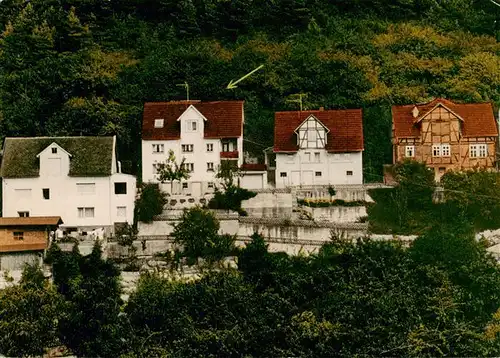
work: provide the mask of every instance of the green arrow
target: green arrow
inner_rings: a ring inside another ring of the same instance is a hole
[[[260,65],[260,66],[253,70],[236,81],[233,82],[232,79],[228,85],[227,85],[226,89],[233,89],[238,87],[235,85],[251,75],[255,72],[259,70],[264,67],[264,65]]]

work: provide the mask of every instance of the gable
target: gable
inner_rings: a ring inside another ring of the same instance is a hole
[[[451,119],[464,121],[462,117],[461,117],[446,106],[439,102],[434,108],[430,110],[415,121],[418,123],[425,120],[430,121],[450,121]]]
[[[185,119],[197,118],[207,121],[207,118],[198,110],[192,105],[190,105],[182,114],[177,120],[178,122],[182,122]]]
[[[314,115],[310,115],[296,128],[295,132],[297,135],[297,145],[301,148],[325,148],[327,141],[327,137],[326,135],[329,131],[327,127],[317,119]]]
[[[364,150],[363,136],[362,109],[349,109],[345,110],[288,111],[275,113],[274,142],[274,152],[297,152],[299,148],[297,137],[296,130],[306,119],[312,115],[327,129],[325,148],[328,152],[355,152]]]
[[[55,148],[58,153],[61,152],[65,154],[70,157],[71,157],[71,154],[69,153],[63,148],[58,144],[55,142],[53,142],[48,146],[41,152],[37,154],[37,156],[38,158],[45,154],[45,153],[50,154],[48,153],[53,154],[53,148]]]
[[[7,178],[16,178],[35,177],[39,176],[39,158],[36,156],[51,145],[50,144],[55,143],[69,153],[71,153],[69,176],[85,177],[88,176],[106,176],[111,175],[112,171],[113,151],[114,142],[113,137],[49,137],[19,138],[7,137],[4,142],[2,164],[1,163],[0,176]]]
[[[463,137],[473,137],[498,136],[498,130],[491,103],[473,103],[469,104],[455,103],[449,100],[439,98],[429,102],[413,105],[393,106],[392,109],[393,134],[394,138],[415,138],[420,136],[420,128],[415,124],[418,119],[423,118],[432,113],[434,109],[443,108],[447,109],[450,115],[454,115],[461,120],[461,132]],[[417,111],[423,115],[416,120],[412,113],[415,107],[419,110]]]

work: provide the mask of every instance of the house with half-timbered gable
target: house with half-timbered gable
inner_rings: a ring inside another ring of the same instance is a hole
[[[466,104],[456,103],[446,99],[438,98],[429,102],[420,104],[396,106],[392,106],[392,128],[393,162],[397,163],[407,159],[413,159],[424,163],[434,169],[437,181],[447,170],[465,170],[473,168],[479,168],[494,169],[496,164],[496,148],[498,136],[498,129],[491,103],[482,103]]]
[[[273,150],[276,155],[276,188],[299,186],[335,185],[358,185],[363,183],[362,158],[362,153],[364,149],[363,136],[362,109],[335,110],[321,110],[275,112],[274,148]]]

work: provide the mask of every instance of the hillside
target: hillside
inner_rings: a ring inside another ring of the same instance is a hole
[[[459,101],[493,101],[498,108],[500,104],[500,20],[500,8],[487,0],[460,0],[435,2],[430,0],[356,1],[285,0],[281,1],[225,0],[129,0],[106,2],[95,0],[3,0],[0,4],[0,86],[1,136],[118,134],[124,167],[136,173],[140,160],[140,126],[143,101],[186,99],[185,89],[176,85],[185,81],[190,85],[190,97],[203,100],[242,99],[246,100],[246,148],[258,154],[273,142],[273,111],[297,109],[297,103],[289,102],[299,92],[307,94],[304,103],[306,108],[364,108],[365,134],[365,177],[369,180],[380,180],[382,165],[391,161],[390,130],[390,105],[423,101],[437,95]],[[231,90],[225,89],[230,80],[239,78],[261,64],[266,66]]]

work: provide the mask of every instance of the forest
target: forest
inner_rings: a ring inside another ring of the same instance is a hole
[[[237,252],[238,268],[207,269],[201,279],[174,279],[164,270],[144,272],[135,290],[125,303],[121,297],[120,272],[114,264],[102,256],[98,243],[90,255],[82,256],[76,245],[71,252],[62,251],[55,243],[49,250],[46,261],[52,268],[53,280],[47,280],[38,267],[26,266],[20,284],[0,290],[0,353],[8,356],[30,357],[57,350],[81,357],[159,358],[164,357],[379,357],[498,356],[500,351],[500,266],[486,251],[486,242],[477,240],[464,222],[460,226],[444,225],[421,236],[407,248],[397,241],[383,242],[362,238],[352,243],[334,235],[317,253],[308,256],[269,252],[264,239],[256,233],[248,245]],[[188,238],[185,222],[176,232],[176,237]],[[202,229],[205,234],[216,233],[217,222]],[[192,248],[184,253],[198,255]]]
[[[3,0],[0,4],[0,136],[81,135],[117,135],[124,171],[140,174],[140,135],[142,106],[145,101],[181,100],[186,98],[186,90],[178,84],[188,82],[191,98],[203,100],[245,99],[245,148],[259,156],[264,148],[272,145],[274,110],[298,110],[297,94],[304,93],[304,108],[363,108],[365,137],[364,172],[367,181],[381,181],[382,165],[391,161],[390,126],[390,105],[425,101],[438,96],[465,102],[492,101],[497,109],[500,103],[500,8],[488,0],[378,0],[372,1],[268,0],[133,0],[111,1],[89,0]],[[233,89],[227,89],[227,84],[261,65],[265,66]]]

